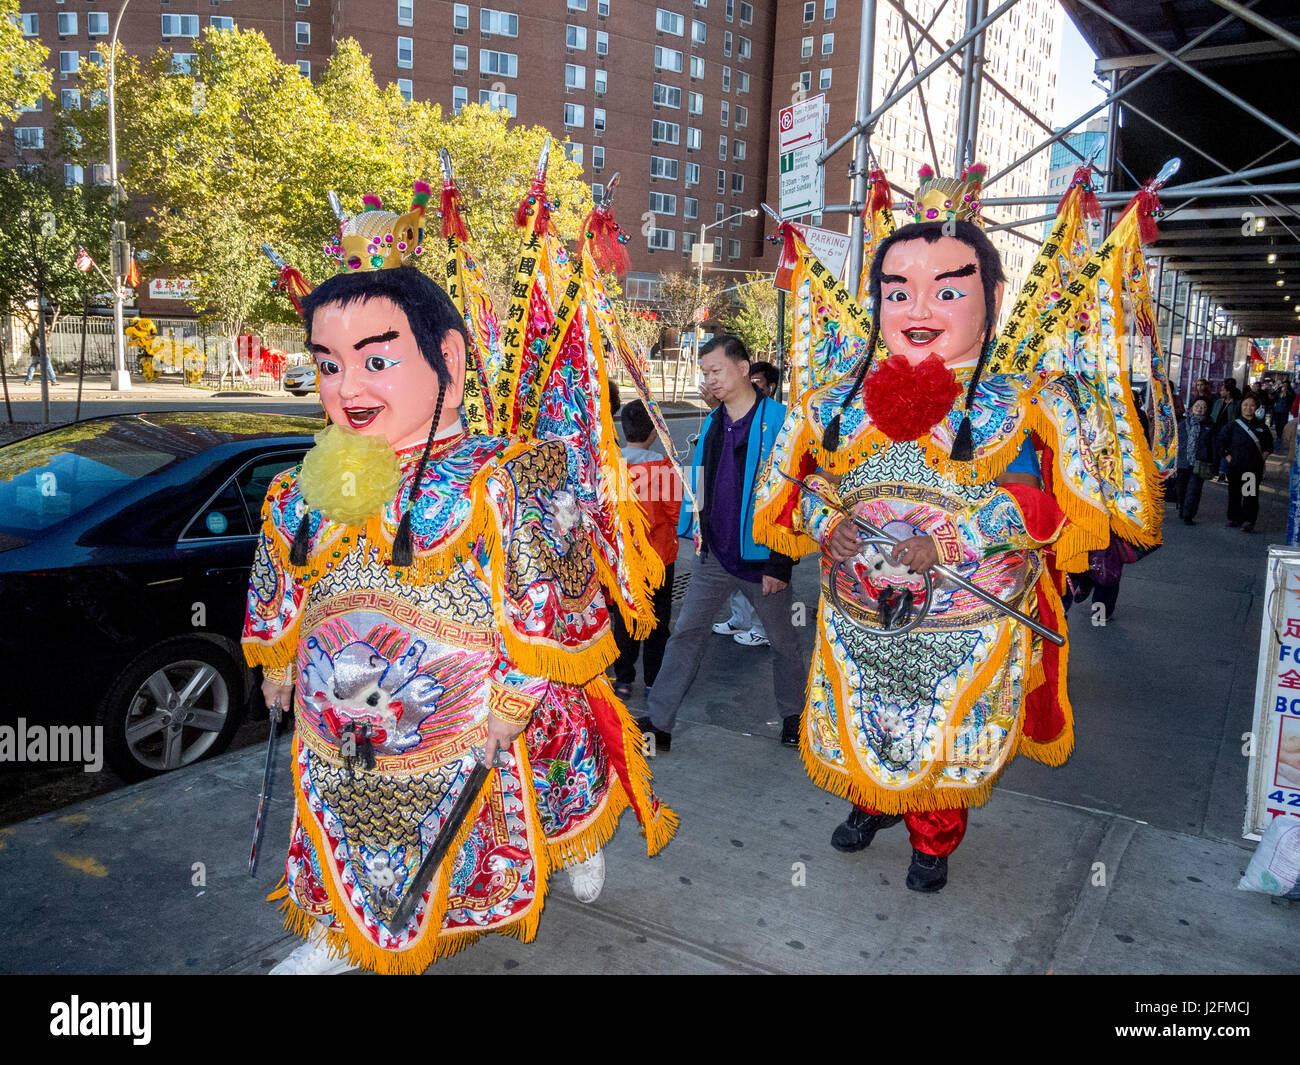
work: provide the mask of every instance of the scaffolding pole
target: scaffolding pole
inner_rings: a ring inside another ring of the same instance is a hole
[[[1300,38],[1279,27],[1275,23],[1252,11],[1242,5],[1231,0],[1212,0],[1219,6],[1232,13],[1242,20],[1270,35],[1295,50],[1300,50]]]
[[[876,0],[862,0],[855,126],[857,135],[852,173],[851,201],[855,208],[850,229],[849,270],[845,280],[855,292],[862,272],[864,249],[865,223],[862,211],[866,203],[866,192],[869,167],[869,138],[874,124],[863,121],[871,108],[871,96],[874,68]]]

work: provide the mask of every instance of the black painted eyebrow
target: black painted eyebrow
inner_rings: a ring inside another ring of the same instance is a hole
[[[881,283],[906,283],[907,279],[904,275],[881,274]]]
[[[360,350],[364,347],[372,343],[385,343],[395,339],[399,336],[398,331],[390,329],[384,333],[368,337],[358,341],[354,345],[354,350]]]
[[[973,276],[977,270],[977,265],[973,263],[969,263],[955,270],[942,273],[935,276],[935,281],[945,279],[966,277]]]

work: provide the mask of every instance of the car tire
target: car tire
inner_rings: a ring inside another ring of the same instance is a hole
[[[246,707],[246,680],[238,663],[218,644],[204,639],[189,637],[163,642],[138,657],[111,683],[98,712],[97,724],[102,726],[104,757],[113,771],[131,783],[174,770],[225,751],[244,718]],[[198,689],[192,696],[187,693],[191,685]]]

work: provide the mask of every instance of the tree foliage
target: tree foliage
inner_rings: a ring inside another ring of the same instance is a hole
[[[334,272],[320,248],[337,227],[326,196],[333,188],[349,213],[360,209],[362,195],[372,193],[399,213],[409,208],[413,180],[422,179],[439,188],[438,148],[449,149],[468,205],[473,242],[494,287],[503,290],[520,242],[510,215],[527,189],[546,130],[514,124],[504,112],[473,106],[448,119],[437,105],[405,101],[395,86],[378,87],[367,58],[354,40],[341,41],[317,84],[302,76],[295,65],[281,62],[260,32],[208,29],[195,44],[196,54],[187,73],[174,73],[166,51],[144,59],[118,52],[116,93],[119,165],[136,246],[149,250],[151,263],[183,270],[198,283],[194,306],[240,327],[294,319],[289,303],[270,289],[276,270],[258,251],[264,241],[315,283]],[[554,217],[561,236],[575,239],[591,198],[578,166],[569,161],[558,142],[551,154],[547,191],[563,205]],[[88,162],[106,157],[106,108],[61,112],[65,151]],[[437,228],[436,191],[425,233],[432,247],[416,263],[439,282],[443,266],[431,237]],[[84,63],[81,74],[88,97],[106,86],[106,68]]]
[[[706,275],[701,285],[696,275],[661,273],[659,277],[659,291],[660,311],[665,327],[677,333],[679,345],[692,333],[696,327],[697,315],[701,308],[707,308],[709,314],[716,315],[727,282],[714,279]]]
[[[15,21],[19,14],[19,0],[0,0],[0,123],[14,120],[22,108],[34,106],[39,99],[50,98],[51,71],[45,64],[49,54],[48,49],[36,37],[28,38],[24,37],[21,25]]]
[[[771,282],[771,275],[762,271],[746,274],[744,281],[734,290],[735,310],[725,321],[725,328],[740,337],[753,354],[774,358],[777,351],[778,321],[778,292]],[[787,301],[785,329],[787,351],[791,340],[793,315]]]

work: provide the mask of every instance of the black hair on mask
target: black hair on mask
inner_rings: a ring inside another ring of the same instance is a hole
[[[968,411],[984,368],[996,325],[996,288],[1006,280],[998,252],[982,229],[969,221],[927,222],[905,225],[879,243],[874,255],[869,272],[869,306],[872,312],[871,325],[866,352],[855,377],[853,386],[836,414],[824,429],[822,445],[824,450],[835,452],[839,445],[841,415],[856,398],[869,371],[879,338],[879,313],[884,259],[889,249],[896,244],[910,240],[923,240],[931,245],[946,236],[951,236],[972,248],[975,253],[984,292],[986,325],[980,355],[965,398],[966,411],[953,444],[951,456],[956,461],[972,461],[973,451]]]

